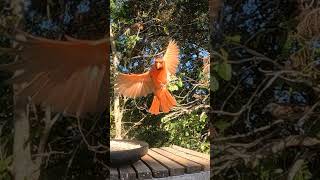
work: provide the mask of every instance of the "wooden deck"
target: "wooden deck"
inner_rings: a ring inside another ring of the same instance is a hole
[[[153,148],[149,149],[148,154],[142,157],[139,161],[132,165],[118,168],[110,168],[110,180],[127,180],[146,179],[173,180],[177,179],[182,180],[209,180],[210,160],[210,156],[206,154],[201,153],[191,150],[187,149],[177,146],[170,146],[172,147]]]

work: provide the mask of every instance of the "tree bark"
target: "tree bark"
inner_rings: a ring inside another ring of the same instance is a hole
[[[113,110],[115,125],[115,132],[116,130],[115,138],[118,139],[122,139],[122,121],[123,111],[121,110],[120,103],[120,96],[116,91],[114,88],[114,99]],[[112,54],[113,62],[113,73],[115,77],[116,75],[116,69],[119,63],[119,59],[117,54],[115,42],[111,27],[110,25],[110,37]]]
[[[15,180],[22,180],[29,179],[30,175],[31,175],[32,165],[30,146],[30,143],[28,142],[30,133],[29,132],[30,128],[29,127],[29,122],[26,110],[25,108],[15,105],[14,116],[14,134],[13,155],[13,174],[15,178]],[[17,100],[15,98],[16,102],[15,102],[17,105]]]
[[[33,171],[33,165],[31,157],[30,145],[29,141],[30,135],[30,127],[28,115],[29,115],[28,111],[29,111],[28,107],[25,102],[21,102],[16,95],[16,93],[21,87],[21,85],[15,84],[13,85],[14,95],[13,99],[14,105],[14,131],[13,154],[13,175],[15,180],[22,180],[31,179],[32,169]],[[17,17],[16,27],[21,27],[21,23],[23,16],[23,12],[24,0],[11,0],[11,7],[13,11],[13,15]],[[13,47],[17,46],[17,44],[13,42]]]

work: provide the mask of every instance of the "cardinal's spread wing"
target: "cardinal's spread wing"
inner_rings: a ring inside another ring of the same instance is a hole
[[[172,40],[170,41],[165,54],[163,58],[165,62],[165,65],[168,71],[171,75],[175,75],[177,67],[178,67],[179,61],[179,49],[175,41]]]
[[[31,97],[33,102],[37,104],[43,103],[47,105],[51,105],[55,111],[77,116],[83,115],[88,112],[101,112],[105,109],[106,99],[108,78],[106,77],[107,69],[109,48],[106,41],[89,41],[81,40],[77,41],[74,39],[66,41],[60,41],[37,37],[24,33],[25,41],[21,43],[22,49],[18,51],[20,57],[19,60],[11,64],[3,65],[1,69],[13,71],[17,73],[9,81],[13,83],[26,83],[26,86],[16,94],[22,100],[26,100],[27,97]]]
[[[147,73],[139,74],[123,74],[121,73],[117,76],[115,86],[119,93],[126,97],[134,98],[136,97],[145,96],[148,94],[153,92],[153,86],[151,78],[149,72],[145,72]]]

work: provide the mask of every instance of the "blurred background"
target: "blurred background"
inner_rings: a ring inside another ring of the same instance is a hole
[[[211,0],[211,16],[210,31],[212,51],[211,56],[211,84],[213,109],[211,119],[212,130],[216,135],[211,141],[211,162],[213,179],[315,179],[320,177],[319,170],[319,139],[320,135],[319,122],[319,39],[319,1],[300,0],[294,1],[236,0]]]
[[[16,154],[13,151],[13,145],[15,141],[15,134],[28,137],[24,150],[26,154],[23,158],[31,158],[25,166],[25,171],[32,169],[35,174],[34,179],[52,180],[63,179],[104,179],[108,177],[107,158],[107,148],[102,148],[101,152],[89,148],[82,138],[79,129],[80,128],[85,135],[87,143],[91,145],[95,145],[99,144],[108,145],[109,137],[108,121],[106,121],[106,113],[94,115],[85,119],[81,119],[81,126],[79,127],[75,118],[67,117],[60,117],[52,123],[48,134],[46,127],[44,107],[29,105],[29,121],[25,122],[31,127],[26,132],[14,126],[15,121],[14,117],[13,90],[12,86],[3,82],[13,75],[6,72],[0,72],[0,140],[1,144],[0,153],[0,179],[7,180],[13,180],[13,176],[16,172],[13,168],[13,158]],[[5,48],[13,47],[13,43],[5,34],[12,34],[16,26],[33,35],[49,38],[49,39],[62,40],[63,35],[68,35],[80,39],[101,39],[108,36],[109,32],[109,2],[104,0],[90,0],[56,1],[46,0],[4,1],[0,2],[1,15],[0,22],[0,47]],[[14,61],[15,56],[9,56],[8,54],[0,53],[0,64]],[[44,147],[44,153],[38,153],[39,149]],[[46,143],[42,144],[44,137],[47,137]],[[21,163],[25,162],[21,159]]]

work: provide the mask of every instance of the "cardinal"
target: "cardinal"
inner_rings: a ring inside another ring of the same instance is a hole
[[[53,111],[62,112],[67,115],[79,117],[91,113],[101,112],[106,109],[107,95],[107,84],[109,84],[109,72],[107,69],[109,62],[108,58],[109,50],[108,42],[106,39],[94,40],[80,40],[65,35],[66,41],[55,40],[39,37],[23,32],[19,32],[20,38],[14,39],[20,43],[21,48],[10,50],[16,52],[13,54],[19,56],[18,60],[9,64],[1,65],[0,69],[15,72],[15,75],[7,82],[18,84],[26,84],[16,94],[20,102],[27,102],[29,98],[36,104],[43,104],[52,107]]]
[[[141,74],[127,74],[119,73],[116,79],[115,87],[119,93],[126,97],[133,98],[145,96],[149,94],[153,93],[153,100],[149,112],[152,114],[157,115],[161,112],[167,113],[177,104],[175,99],[170,93],[166,87],[168,81],[168,77],[176,74],[176,70],[179,62],[179,49],[175,41],[171,40],[169,44],[163,57],[157,56],[149,71]]]

